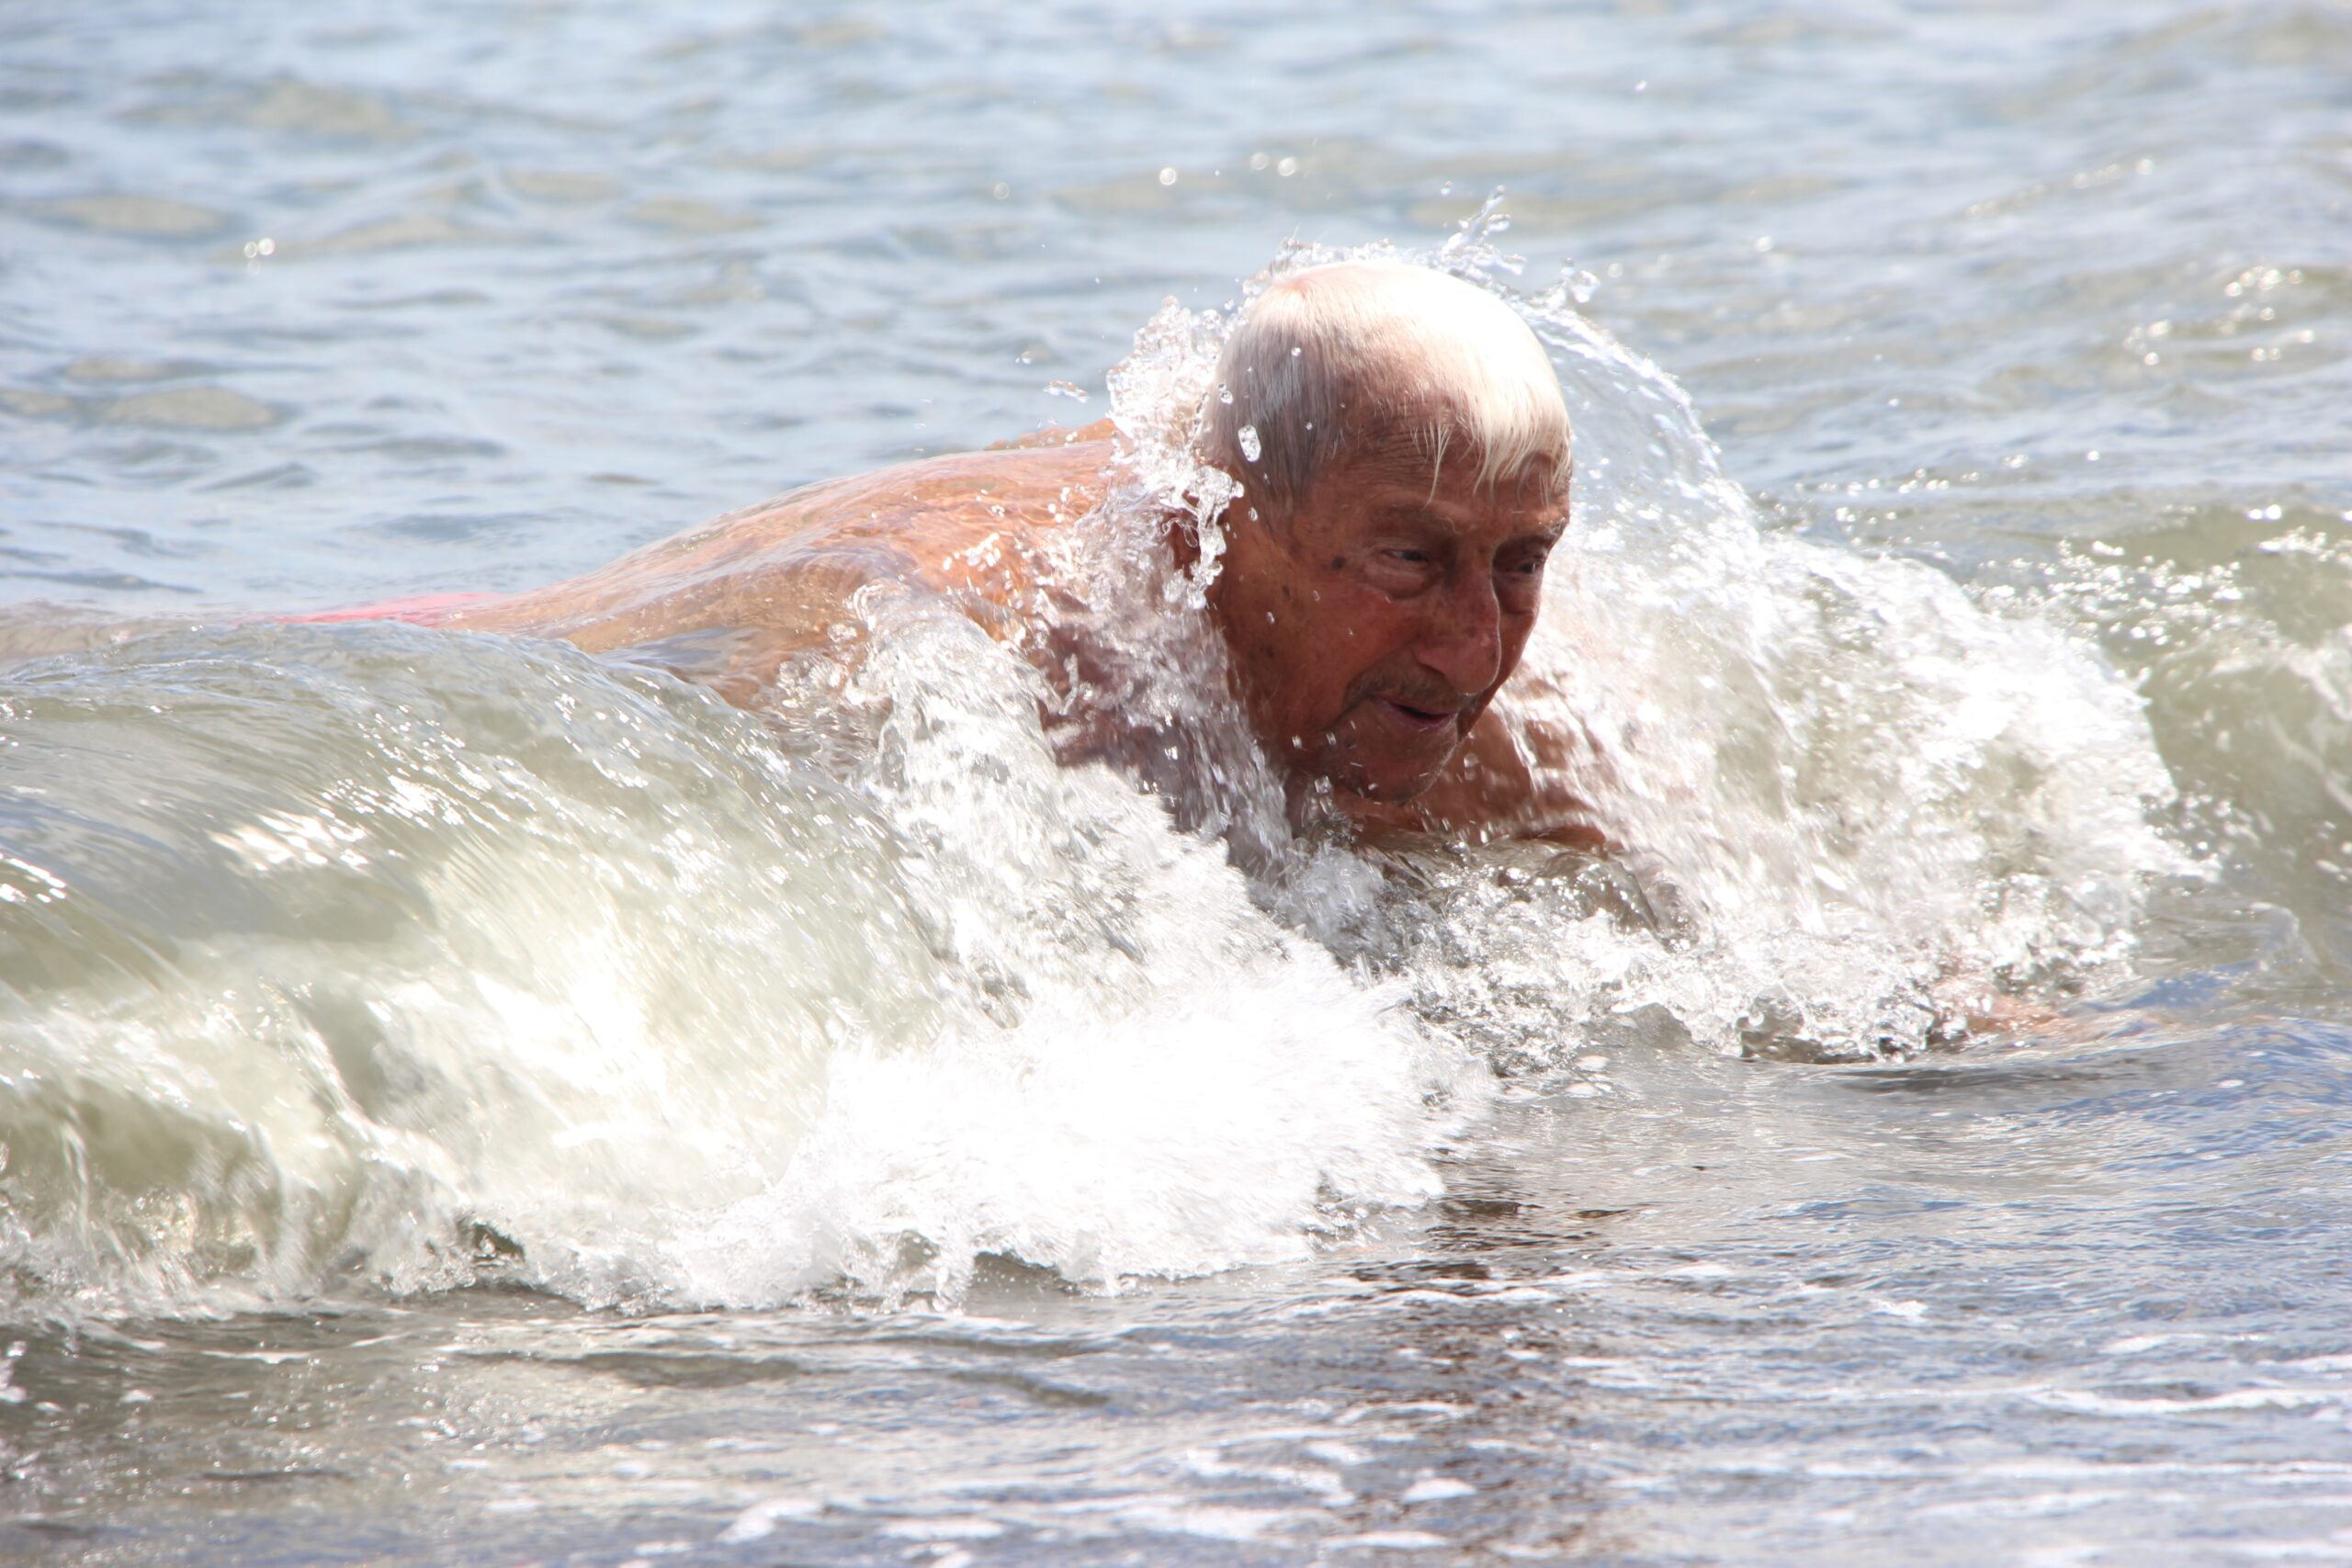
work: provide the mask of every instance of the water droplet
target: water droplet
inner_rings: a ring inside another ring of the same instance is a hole
[[[1288,177],[1298,173],[1299,164],[1297,158],[1286,156],[1281,159],[1275,166],[1278,176]]]
[[[1243,424],[1237,433],[1237,440],[1244,459],[1254,463],[1261,458],[1262,448],[1259,434],[1254,425]]]
[[[1221,383],[1217,388],[1216,392],[1218,401],[1222,404],[1230,406],[1235,399],[1228,387]]]
[[[1159,182],[1163,187],[1174,185],[1178,178],[1178,172],[1173,166],[1160,168],[1158,176]]]

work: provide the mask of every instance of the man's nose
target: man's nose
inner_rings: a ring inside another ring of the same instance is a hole
[[[1485,691],[1498,680],[1502,655],[1499,605],[1492,583],[1482,573],[1452,585],[1433,606],[1433,618],[1416,651],[1420,664],[1447,681],[1456,693],[1469,696]]]

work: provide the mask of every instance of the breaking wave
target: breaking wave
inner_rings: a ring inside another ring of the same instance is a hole
[[[370,624],[179,628],[74,642],[0,676],[0,1249],[17,1303],[54,1313],[213,1310],[346,1288],[434,1289],[498,1273],[591,1302],[758,1304],[816,1291],[955,1298],[990,1255],[1094,1286],[1280,1258],[1441,1189],[1441,1156],[1506,1077],[1546,1074],[1593,1043],[1826,1058],[1914,1052],[1956,1037],[1973,1001],[2044,1008],[2127,968],[2147,887],[2194,867],[2150,822],[2173,792],[2133,690],[2059,621],[1992,613],[1925,566],[1846,552],[1763,526],[1671,378],[1580,316],[1566,287],[1512,299],[1555,354],[1577,430],[1576,513],[1520,682],[1528,712],[1589,738],[1589,793],[1626,854],[1609,862],[1524,846],[1352,842],[1326,825],[1295,831],[1216,687],[1193,579],[1160,567],[1149,540],[1158,506],[1196,507],[1214,547],[1218,492],[1186,453],[1225,317],[1167,308],[1113,380],[1130,457],[1113,500],[1072,546],[1100,616],[1134,626],[1120,692],[1182,742],[1168,780],[1057,763],[1037,679],[967,619],[915,605],[879,611],[857,668],[808,669],[757,716],[658,668],[544,643]],[[1424,260],[1509,291],[1491,214]],[[25,610],[6,646],[39,644],[40,613]]]

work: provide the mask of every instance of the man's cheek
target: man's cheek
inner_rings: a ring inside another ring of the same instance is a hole
[[[1536,625],[1536,618],[1532,614],[1523,619],[1505,637],[1502,652],[1501,675],[1496,683],[1498,688],[1515,671],[1521,661]]]

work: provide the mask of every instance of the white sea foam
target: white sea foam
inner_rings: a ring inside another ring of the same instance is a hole
[[[350,1266],[402,1288],[468,1277],[462,1222],[521,1246],[527,1277],[589,1300],[768,1301],[845,1276],[864,1290],[957,1292],[979,1253],[1002,1252],[1096,1284],[1296,1254],[1314,1232],[1437,1190],[1425,1146],[1476,1102],[1476,1084],[1396,1003],[1260,909],[1218,843],[1171,829],[1164,807],[1102,769],[1057,766],[1020,669],[966,621],[913,623],[864,677],[875,694],[897,694],[869,770],[845,786],[778,750],[773,732],[685,686],[557,650],[379,627],[203,634],[32,676],[17,692],[33,741],[11,754],[20,784],[119,740],[135,767],[89,772],[71,805],[22,807],[16,842],[63,895],[14,907],[5,1110],[13,1255],[48,1292],[100,1308],[303,1294]]]

